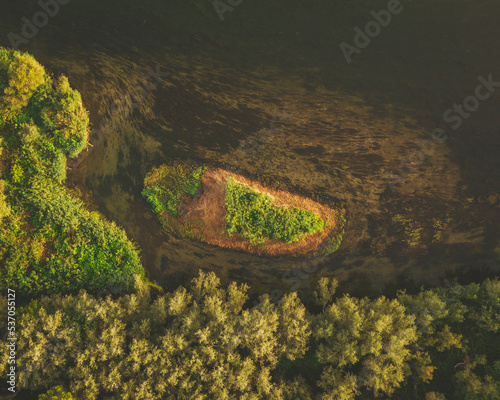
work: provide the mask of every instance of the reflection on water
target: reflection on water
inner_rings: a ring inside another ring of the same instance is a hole
[[[257,291],[291,287],[290,269],[305,289],[320,275],[334,275],[347,282],[345,288],[360,294],[373,293],[411,282],[433,284],[468,268],[477,279],[481,267],[497,268],[499,255],[499,121],[500,91],[492,96],[422,164],[392,193],[383,176],[400,168],[400,160],[418,148],[414,140],[428,138],[435,127],[446,129],[441,118],[444,111],[470,94],[477,83],[477,76],[491,73],[500,80],[499,56],[491,39],[500,33],[498,4],[487,0],[479,7],[469,2],[423,1],[410,5],[348,66],[337,44],[352,36],[354,26],[367,19],[370,10],[384,7],[375,1],[353,9],[333,3],[326,6],[279,5],[282,1],[244,3],[221,23],[216,15],[208,19],[210,8],[197,8],[190,2],[149,1],[147,6],[130,1],[100,3],[73,1],[25,47],[53,71],[67,74],[74,87],[81,91],[95,128],[102,127],[103,137],[73,171],[73,181],[90,189],[101,212],[124,227],[142,249],[143,262],[151,276],[171,288],[191,277],[199,267],[215,271],[226,279],[247,280]],[[263,183],[306,195],[318,201],[343,206],[347,212],[347,232],[340,250],[319,263],[288,257],[268,258],[219,248],[171,236],[163,230],[140,195],[144,174],[152,167],[173,159],[192,160],[212,165],[233,165]],[[241,141],[270,126],[277,109],[285,108],[294,117],[252,156],[237,149]],[[150,92],[134,108],[125,100],[156,64],[170,73],[159,88]],[[34,2],[20,2],[2,18],[6,32],[19,29],[16,24]]]

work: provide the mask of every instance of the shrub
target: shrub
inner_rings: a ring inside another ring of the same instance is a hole
[[[16,115],[27,105],[29,100],[35,91],[44,81],[44,76],[45,72],[43,67],[30,55],[26,53],[15,52],[7,69],[7,74],[8,84],[4,89],[4,93],[1,99],[0,113],[4,118],[9,119]]]
[[[270,196],[259,192],[245,185],[236,183],[231,177],[226,186],[226,198],[225,202],[226,212],[226,229],[229,234],[239,233],[244,237],[256,243],[262,242],[270,238],[278,240],[283,240],[288,243],[300,240],[303,235],[318,232],[324,228],[324,221],[315,213],[296,208],[275,206]]]
[[[150,171],[145,178],[145,187],[142,194],[152,205],[154,211],[160,214],[166,210],[171,216],[177,216],[179,211],[178,208],[182,197],[188,195],[194,197],[199,188],[202,176],[206,169],[205,167],[197,167],[177,162],[175,162],[171,165],[163,165]]]
[[[70,157],[75,157],[87,146],[89,125],[89,119],[88,114],[83,106],[79,92],[70,88],[68,79],[62,75],[57,82],[56,89],[47,94],[46,98],[42,103],[41,119],[43,128],[53,135],[57,144],[67,152]]]

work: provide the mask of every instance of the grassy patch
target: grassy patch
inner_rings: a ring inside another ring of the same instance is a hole
[[[270,239],[282,240],[288,243],[300,240],[303,235],[315,233],[324,229],[324,222],[317,214],[297,208],[287,207],[279,207],[273,204],[272,198],[268,195],[257,191],[245,185],[237,183],[231,178],[226,185],[226,197],[225,201],[226,213],[226,229],[229,234],[238,233],[254,243],[260,243]]]
[[[166,211],[172,216],[178,216],[179,212],[179,205],[182,198],[187,195],[194,197],[199,188],[201,179],[206,168],[193,166],[177,162],[175,162],[171,165],[163,165],[154,169],[147,174],[142,195],[150,202],[155,213],[161,214]]]

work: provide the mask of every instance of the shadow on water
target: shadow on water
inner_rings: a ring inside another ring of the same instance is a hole
[[[232,279],[249,282],[256,291],[287,290],[298,280],[305,293],[319,276],[332,275],[344,281],[342,289],[356,294],[393,293],[402,286],[415,291],[422,285],[439,285],[458,277],[462,283],[497,273],[499,253],[499,121],[500,92],[494,94],[455,132],[443,121],[443,112],[475,91],[478,75],[494,74],[500,82],[500,59],[493,37],[499,37],[499,3],[484,0],[480,6],[467,1],[422,1],[403,4],[403,11],[348,64],[338,46],[341,41],[353,44],[354,26],[363,26],[371,19],[370,10],[386,8],[386,2],[365,2],[352,6],[339,2],[267,1],[244,2],[220,22],[209,1],[84,1],[72,0],[23,49],[28,50],[53,71],[66,74],[81,93],[95,127],[101,127],[104,137],[72,172],[69,182],[92,195],[98,209],[124,227],[142,249],[142,258],[149,275],[168,288],[183,284],[201,268],[217,272],[226,281]],[[212,165],[237,165],[241,172],[264,183],[346,208],[348,225],[343,244],[337,252],[319,263],[289,257],[269,258],[221,249],[173,236],[163,231],[141,196],[143,176],[153,166],[175,159],[192,160]],[[403,159],[419,148],[414,140],[428,138],[435,127],[446,129],[450,139],[436,148],[394,192],[383,175],[397,171]],[[134,109],[124,100],[156,65],[170,74],[158,89],[153,91]],[[8,31],[20,32],[22,18],[38,11],[36,2],[19,1],[1,17],[3,42]],[[266,143],[257,136],[265,129],[272,133]],[[246,140],[246,151],[237,150],[242,140]]]

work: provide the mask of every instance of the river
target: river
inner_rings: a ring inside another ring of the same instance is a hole
[[[500,82],[500,4],[496,1],[402,1],[398,12],[348,63],[339,45],[342,41],[353,46],[356,26],[361,28],[374,19],[372,12],[387,9],[387,2],[373,1],[267,1],[245,0],[225,13],[222,22],[209,0],[175,1],[122,1],[70,0],[31,39],[20,45],[56,74],[64,73],[81,93],[95,129],[101,127],[102,135],[92,135],[93,147],[71,168],[69,183],[107,217],[123,227],[141,249],[142,260],[149,276],[169,289],[188,282],[199,268],[214,271],[224,280],[248,282],[258,294],[270,290],[309,289],[319,276],[334,276],[343,282],[342,289],[357,294],[393,293],[395,289],[469,282],[499,272],[500,172],[500,90],[493,88],[488,99],[480,101],[455,130],[442,114],[475,93],[479,76]],[[347,230],[340,250],[325,259],[271,258],[223,249],[166,234],[141,195],[143,177],[154,166],[173,160],[190,160],[209,165],[236,168],[243,174],[276,188],[285,189],[346,210]],[[41,8],[36,1],[17,1],[1,10],[1,44],[9,47],[8,32],[21,33],[23,16],[30,20]],[[143,80],[149,88],[133,104],[126,99]],[[431,133],[439,127],[447,134],[447,141],[430,145]],[[394,184],[397,172],[412,172]],[[402,166],[411,157],[414,163]]]

